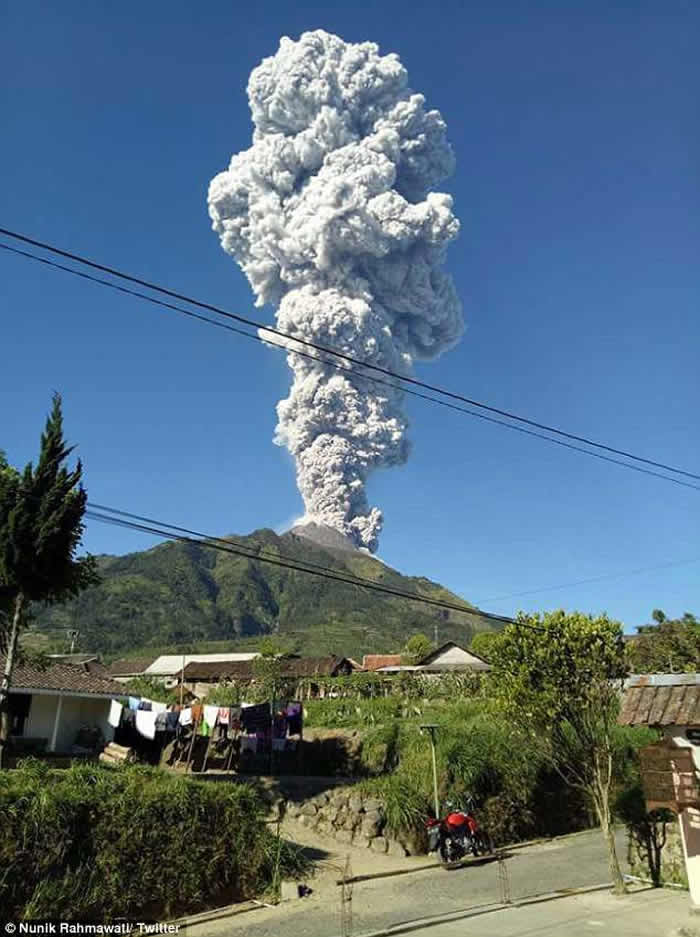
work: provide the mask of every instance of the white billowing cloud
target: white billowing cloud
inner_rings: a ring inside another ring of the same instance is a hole
[[[208,209],[222,246],[244,270],[259,304],[273,303],[279,330],[406,375],[416,359],[434,359],[458,340],[463,332],[462,309],[451,278],[442,268],[446,248],[460,230],[449,195],[431,190],[455,168],[441,113],[425,109],[424,97],[409,90],[406,71],[395,54],[380,56],[375,43],[353,44],[320,30],[303,34],[297,42],[283,37],[277,54],[266,59],[250,74],[248,94],[254,125],[252,146],[233,156],[229,168],[211,180]],[[401,391],[364,380],[356,367],[342,370],[294,352],[305,347],[289,342],[288,361],[294,376],[290,395],[279,403],[275,442],[287,447],[294,457],[307,519],[328,525],[351,537],[357,545],[375,551],[382,524],[381,510],[368,504],[365,483],[372,469],[402,464],[409,455]]]

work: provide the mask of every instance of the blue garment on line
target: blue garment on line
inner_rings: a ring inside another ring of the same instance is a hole
[[[129,709],[134,710],[138,710],[140,702],[140,698],[133,697],[129,696],[128,703]]]

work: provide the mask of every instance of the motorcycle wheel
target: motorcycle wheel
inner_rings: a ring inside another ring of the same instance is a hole
[[[441,844],[439,850],[439,858],[443,869],[448,870],[453,870],[459,868],[461,865],[461,859],[452,857],[448,853],[444,844]]]
[[[487,834],[480,831],[475,838],[476,855],[488,855],[493,853],[493,845],[491,839]]]

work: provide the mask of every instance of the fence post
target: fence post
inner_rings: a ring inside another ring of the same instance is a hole
[[[503,853],[500,849],[497,854],[498,864],[498,873],[502,904],[510,905],[512,902],[509,873]]]
[[[350,854],[348,854],[342,874],[341,899],[341,933],[342,937],[352,937],[352,927],[353,923],[352,910],[352,893],[353,889],[352,880],[352,871]]]

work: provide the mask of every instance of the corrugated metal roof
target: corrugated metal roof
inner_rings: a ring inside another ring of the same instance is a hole
[[[624,692],[619,720],[621,725],[648,725],[655,726],[696,725],[700,724],[700,674],[656,674],[654,675],[637,675]],[[659,677],[665,678],[662,682]]]

